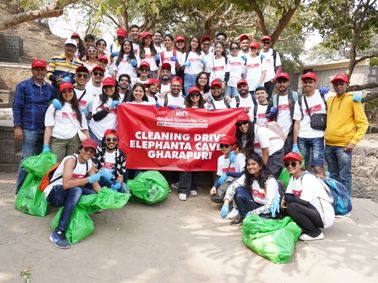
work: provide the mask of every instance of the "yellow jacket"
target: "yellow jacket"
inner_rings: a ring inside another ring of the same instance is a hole
[[[336,95],[327,99],[327,126],[325,132],[325,141],[327,145],[345,147],[348,143],[357,144],[362,139],[368,128],[368,121],[361,103],[357,102],[353,102],[351,93],[347,93],[341,96]]]

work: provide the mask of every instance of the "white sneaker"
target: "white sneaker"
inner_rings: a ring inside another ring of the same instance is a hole
[[[191,196],[197,196],[198,194],[199,193],[195,190],[191,190],[190,193]]]
[[[345,219],[351,216],[351,212],[348,213],[344,215],[335,215],[336,218],[341,219]]]
[[[179,193],[178,196],[179,200],[184,201],[188,200],[187,199],[187,195],[183,193]]]
[[[305,241],[309,241],[320,240],[324,239],[324,234],[322,232],[316,237],[312,237],[306,234],[302,234],[299,238],[300,240]]]
[[[239,215],[239,210],[238,212],[237,208],[234,207],[231,211],[227,216],[227,219],[234,219],[238,217]]]

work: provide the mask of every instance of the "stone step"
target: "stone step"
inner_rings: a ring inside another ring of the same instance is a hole
[[[6,173],[13,172],[17,172],[18,170],[19,164],[14,164],[0,163],[0,172],[8,172]]]

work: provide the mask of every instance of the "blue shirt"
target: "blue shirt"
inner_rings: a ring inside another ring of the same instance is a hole
[[[17,85],[14,97],[13,108],[13,115],[14,127],[19,126],[23,129],[30,130],[45,130],[44,121],[45,113],[48,107],[49,103],[52,99],[54,95],[54,91],[53,87],[49,84],[45,82],[40,86],[36,84],[33,78],[31,78],[21,82]]]

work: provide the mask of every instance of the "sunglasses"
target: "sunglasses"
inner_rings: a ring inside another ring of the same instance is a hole
[[[93,72],[93,73],[94,76],[98,76],[103,77],[104,75],[104,73],[102,72]]]
[[[220,144],[220,148],[222,149],[223,148],[228,148],[231,146],[227,144]]]
[[[242,122],[238,122],[237,125],[239,127],[243,125],[247,125],[248,123],[248,121],[240,121]]]
[[[272,43],[269,41],[265,41],[261,43],[265,44],[264,45]]]
[[[192,94],[190,94],[190,97],[200,97],[200,94],[196,93]]]
[[[139,70],[142,72],[148,72],[149,70],[150,69],[142,68]]]
[[[79,73],[75,75],[79,78],[82,78],[87,79],[88,78],[88,74],[85,74]]]
[[[119,140],[117,138],[113,138],[107,137],[106,140],[106,142],[116,142]]]
[[[294,167],[296,167],[299,163],[295,161],[290,161],[292,162],[285,162],[284,165],[287,169],[289,166]]]

